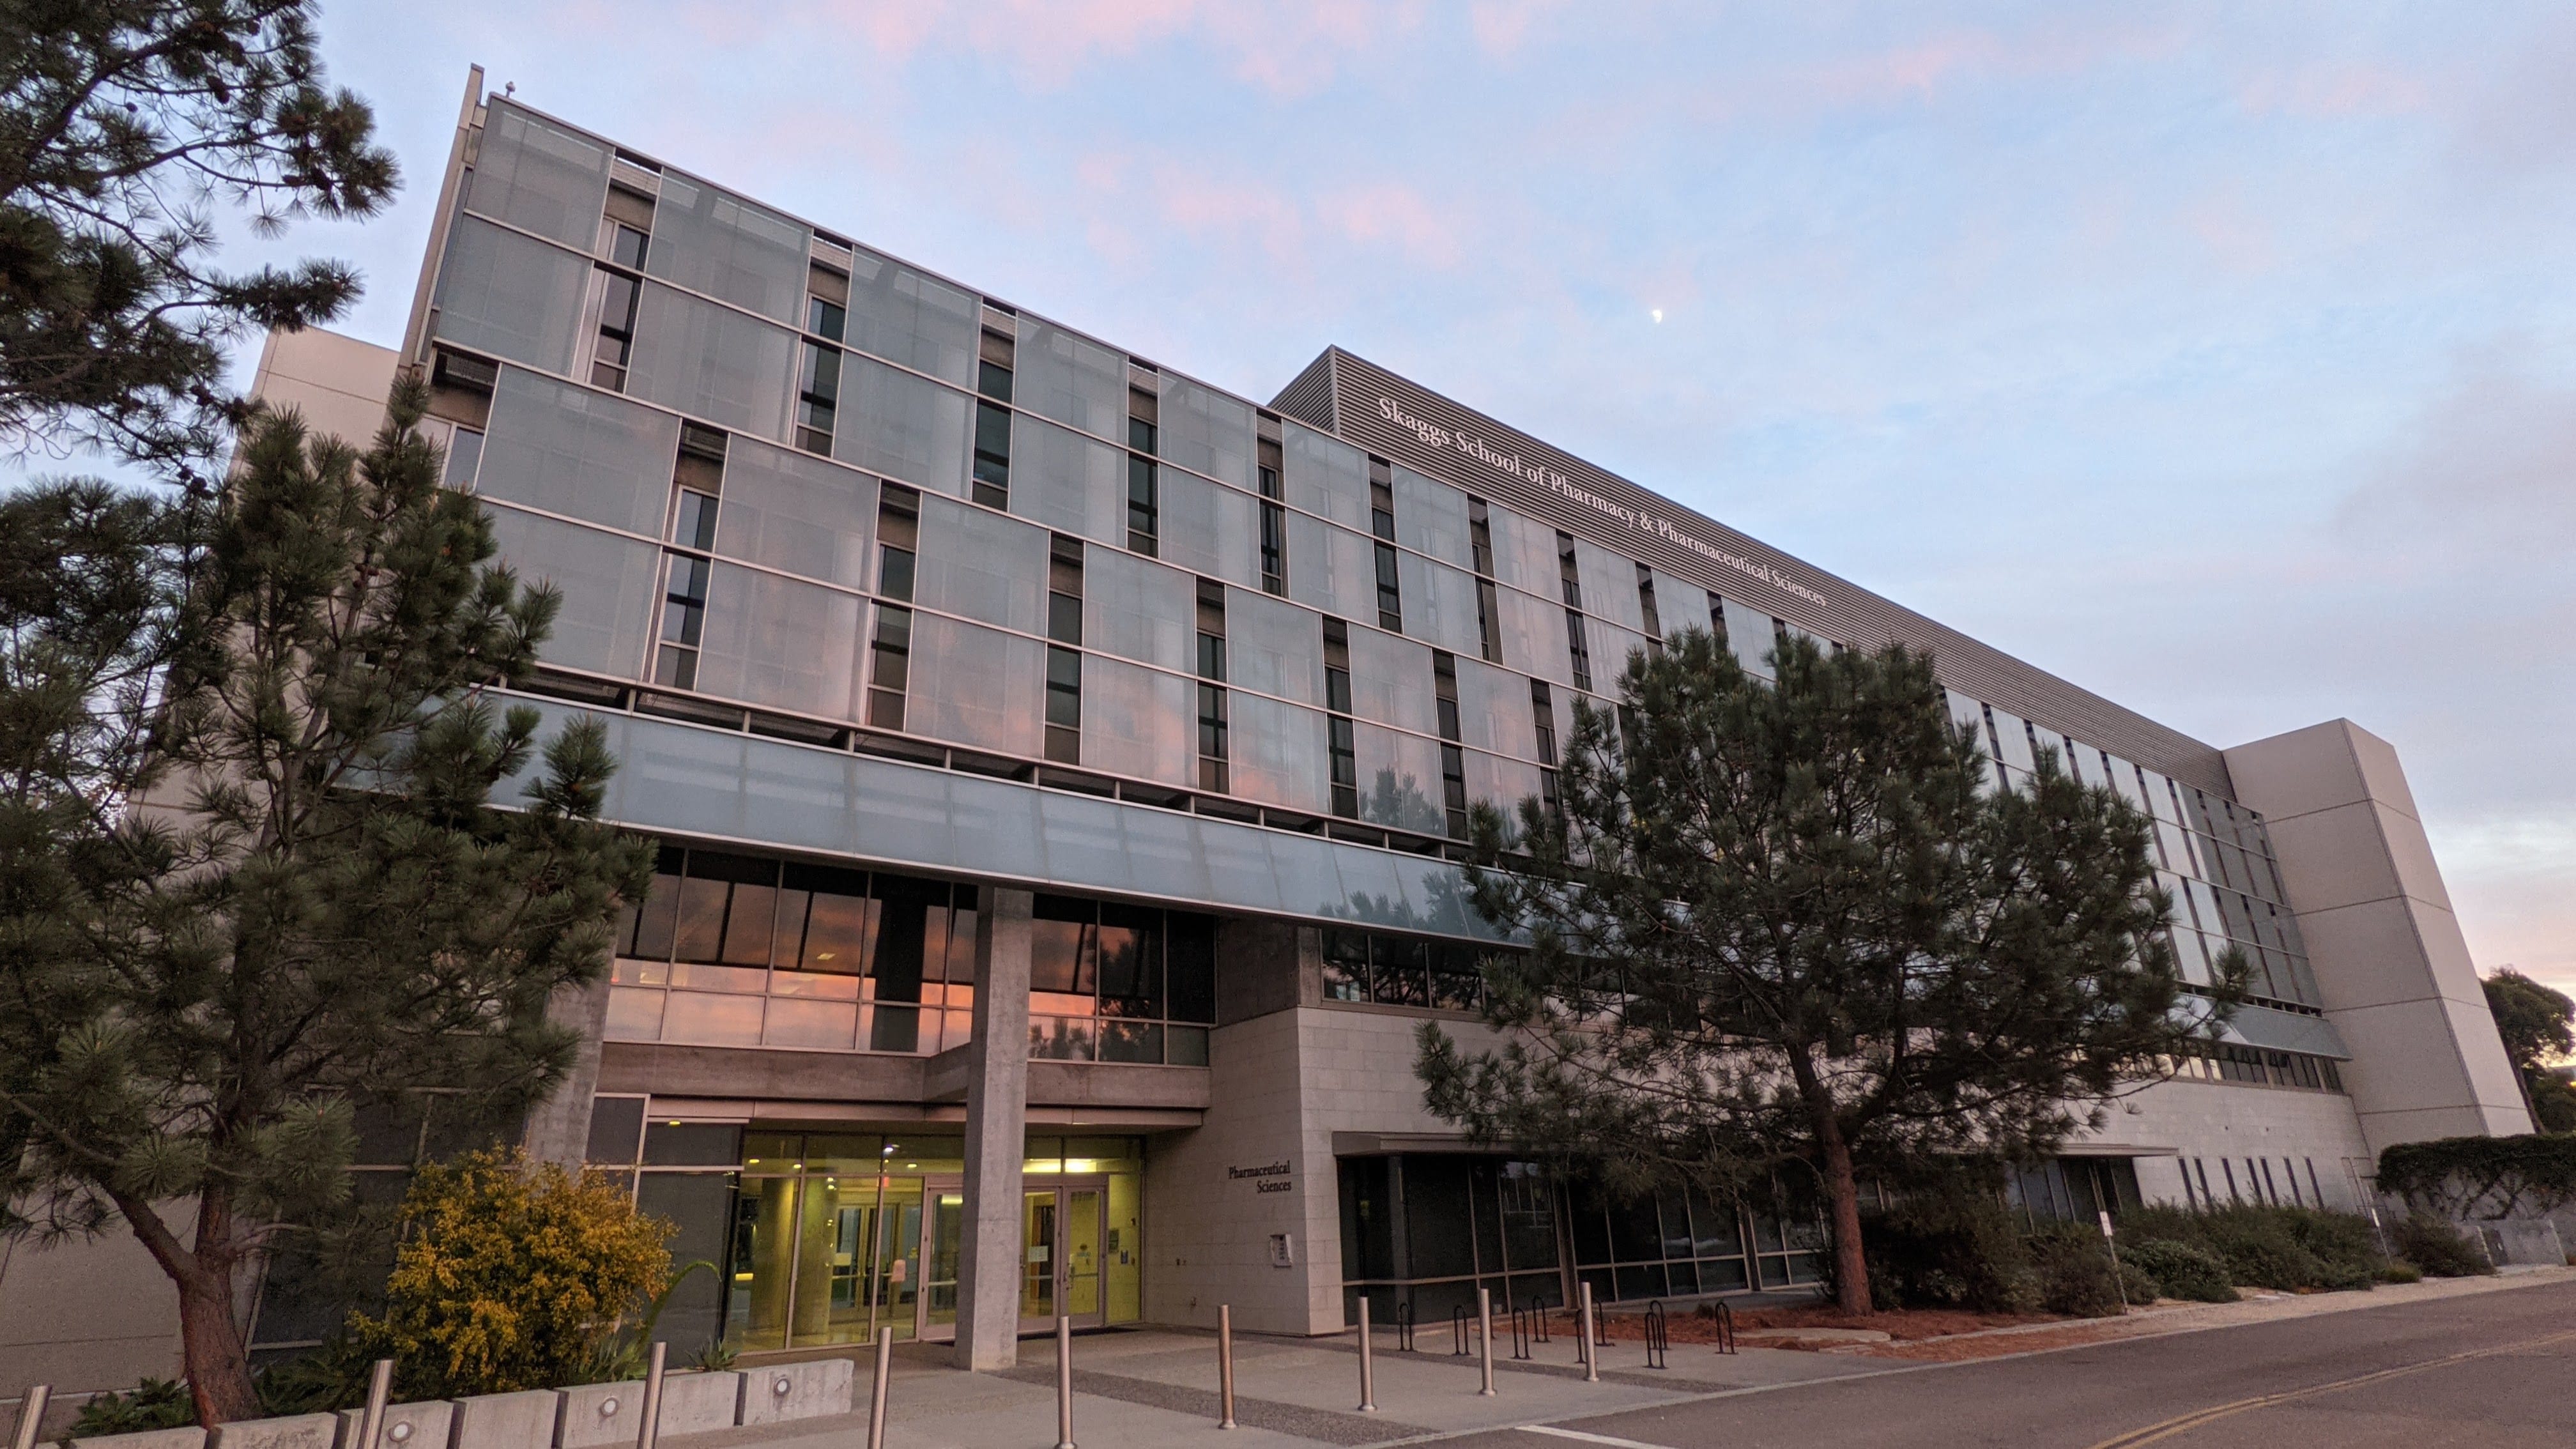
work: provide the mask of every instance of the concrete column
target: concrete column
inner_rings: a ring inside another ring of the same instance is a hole
[[[523,1146],[533,1161],[555,1163],[577,1173],[584,1163],[594,1097],[598,1083],[610,985],[606,971],[589,985],[559,987],[548,1002],[547,1019],[580,1034],[574,1058],[563,1079],[529,1111],[523,1131]]]
[[[1022,1171],[1025,1155],[1026,1084],[1033,896],[1024,890],[986,889],[976,938],[972,1036],[968,1047],[963,1202],[964,1227],[955,1365],[970,1371],[998,1371],[1016,1365],[1023,1224]]]
[[[2518,1134],[2532,1130],[2528,1113],[2395,751],[2389,744],[2343,719],[2225,750],[2229,774],[2240,800],[2264,813],[2287,897],[2308,947],[2325,1015],[2355,1055],[2341,1073],[2371,1148],[2446,1136]]]

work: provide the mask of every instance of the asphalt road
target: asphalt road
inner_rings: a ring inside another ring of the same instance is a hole
[[[2218,1449],[2424,1449],[2428,1446],[2576,1449],[2576,1282],[2126,1342],[1694,1402],[1447,1441],[1487,1449],[1599,1449],[1603,1441],[1684,1449],[1952,1449],[1956,1446],[2033,1446],[2037,1449]]]

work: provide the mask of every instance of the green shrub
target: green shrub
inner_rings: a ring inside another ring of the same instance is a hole
[[[2121,1220],[2123,1243],[2163,1241],[2187,1244],[2220,1259],[2233,1283],[2289,1291],[2304,1289],[2364,1289],[2371,1285],[2384,1261],[2368,1222],[2359,1216],[2310,1208],[2238,1204],[2203,1212],[2164,1207],[2133,1210]]]
[[[2029,1311],[2037,1302],[2032,1261],[2018,1224],[1996,1195],[1965,1186],[1927,1189],[1908,1195],[1891,1208],[1864,1219],[1863,1238],[1873,1303],[1883,1308],[1946,1308],[2001,1313]]]
[[[2063,1222],[2044,1226],[2028,1238],[2037,1273],[2041,1305],[2051,1312],[2090,1317],[2115,1315],[2121,1311],[2121,1287],[2104,1240],[2090,1227]]]
[[[2135,1266],[2153,1279],[2163,1297],[2199,1302],[2232,1302],[2238,1299],[2222,1259],[2190,1243],[2167,1239],[2132,1240],[2123,1232],[2122,1261]]]
[[[2379,1281],[2392,1284],[2407,1284],[2419,1282],[2425,1277],[2423,1271],[2411,1263],[2401,1260],[2389,1260],[2379,1270]]]
[[[2123,1258],[2119,1264],[2120,1282],[2127,1306],[2139,1306],[2148,1304],[2163,1296],[2160,1283],[2151,1275]]]
[[[2415,1213],[2400,1221],[2392,1234],[2399,1256],[2431,1276],[2458,1277],[2492,1275],[2495,1271],[2482,1251],[2449,1223],[2430,1214]]]
[[[100,1393],[83,1405],[69,1433],[76,1438],[189,1427],[197,1422],[190,1393],[182,1383],[147,1377],[133,1391]]]

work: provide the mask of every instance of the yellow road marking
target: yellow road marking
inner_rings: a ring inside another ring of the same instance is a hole
[[[2340,1391],[2408,1374],[2482,1358],[2576,1340],[2576,1329],[2539,1337],[2400,1366],[2297,1389],[2248,1398],[2195,1411],[2123,1433],[2095,1444],[2090,1449],[2138,1449],[2226,1417],[2306,1397]]]

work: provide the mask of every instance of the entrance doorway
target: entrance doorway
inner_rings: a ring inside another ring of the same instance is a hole
[[[1019,1330],[1025,1335],[1051,1331],[1058,1315],[1070,1316],[1076,1328],[1100,1327],[1106,1320],[1102,1291],[1104,1182],[1060,1184],[1024,1192]]]

